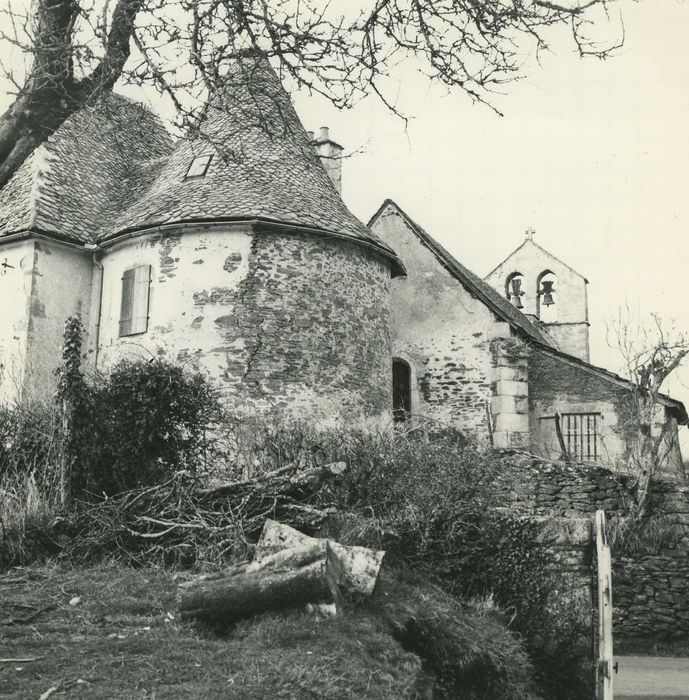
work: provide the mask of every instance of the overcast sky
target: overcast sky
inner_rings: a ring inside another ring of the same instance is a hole
[[[668,320],[675,319],[680,330],[689,331],[688,275],[689,257],[689,55],[689,3],[678,0],[626,1],[622,2],[626,41],[614,58],[581,60],[567,41],[554,41],[554,53],[543,57],[522,82],[509,86],[496,103],[506,116],[501,117],[458,92],[449,95],[441,88],[430,88],[409,64],[399,87],[399,106],[413,118],[407,127],[372,98],[350,112],[338,112],[314,98],[298,96],[295,103],[307,129],[330,125],[332,137],[355,155],[344,162],[344,200],[366,222],[386,197],[392,198],[466,266],[483,276],[522,242],[527,227],[536,229],[535,240],[588,278],[593,362],[619,370],[619,359],[606,345],[605,328],[620,306],[627,304],[642,317],[655,310]],[[673,394],[689,403],[689,369],[671,387]]]

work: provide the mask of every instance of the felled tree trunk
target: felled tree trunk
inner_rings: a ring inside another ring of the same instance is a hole
[[[312,603],[333,602],[339,607],[343,602],[339,587],[343,581],[343,568],[327,540],[318,540],[297,548],[287,549],[248,564],[235,565],[217,574],[200,577],[178,587],[179,607],[183,619],[193,618],[213,623],[231,623],[258,613],[302,606]]]
[[[358,546],[347,546],[328,540],[333,551],[343,566],[343,587],[347,592],[368,596],[372,595],[380,570],[385,552]],[[323,540],[310,537],[287,525],[268,519],[265,524],[255,552],[255,561],[260,561],[264,558],[273,554],[289,548],[308,546]]]

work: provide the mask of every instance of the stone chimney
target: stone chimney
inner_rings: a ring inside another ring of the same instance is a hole
[[[315,150],[319,157],[338,193],[342,194],[342,159],[343,147],[330,139],[328,127],[321,127],[318,136],[314,137],[314,132],[308,132]]]

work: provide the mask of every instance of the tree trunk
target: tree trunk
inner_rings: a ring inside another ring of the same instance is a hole
[[[343,566],[343,587],[347,592],[368,596],[372,595],[380,570],[385,552],[358,546],[347,546],[328,540],[333,551]],[[277,552],[290,548],[313,545],[321,540],[310,537],[287,525],[268,519],[265,524],[255,552],[255,560],[258,561]]]
[[[130,54],[130,43],[136,18],[143,4],[143,0],[118,0],[113,11],[103,56],[91,74],[78,80],[74,77],[74,59],[81,48],[75,39],[76,20],[83,11],[75,0],[38,0],[35,5],[35,25],[32,52],[32,68],[16,100],[0,118],[0,189],[4,186],[29,155],[62,125],[68,117],[109,92],[120,77]]]
[[[52,90],[43,95],[36,93],[18,98],[15,102],[0,118],[0,189],[4,186],[16,171],[34,150],[46,140],[76,109],[76,104],[71,110],[66,107],[66,100],[61,101]]]
[[[61,406],[62,442],[60,453],[60,492],[61,504],[64,509],[70,507],[72,499],[72,475],[74,459],[73,450],[73,411],[71,402],[63,400]]]
[[[343,580],[342,567],[327,540],[317,540],[315,544],[289,549],[248,564],[240,564],[213,575],[199,577],[178,587],[179,607],[183,619],[195,618],[210,623],[232,623],[258,613],[303,606],[309,603],[335,602],[338,607],[343,603],[339,587]]]

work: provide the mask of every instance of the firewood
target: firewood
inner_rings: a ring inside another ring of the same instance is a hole
[[[372,594],[379,574],[385,552],[358,546],[345,546],[334,541],[328,540],[333,551],[342,564],[344,571],[343,587],[347,592],[368,596]],[[256,549],[255,560],[259,561],[265,557],[288,548],[311,545],[322,540],[308,536],[289,526],[267,518]]]
[[[231,623],[258,613],[304,606],[309,603],[334,602],[339,608],[343,602],[339,586],[343,583],[343,569],[327,540],[318,540],[303,546],[287,549],[253,562],[236,565],[210,576],[202,576],[178,586],[180,612],[183,619],[193,618],[212,623]]]

